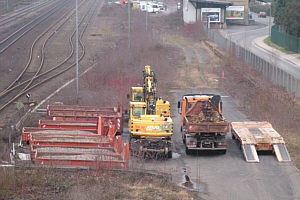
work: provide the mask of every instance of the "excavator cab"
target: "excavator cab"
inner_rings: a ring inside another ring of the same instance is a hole
[[[130,102],[130,119],[136,119],[140,117],[141,115],[145,115],[146,113],[146,106],[145,102]]]
[[[145,100],[144,90],[143,87],[132,87],[131,90],[131,101],[136,102],[144,102]]]

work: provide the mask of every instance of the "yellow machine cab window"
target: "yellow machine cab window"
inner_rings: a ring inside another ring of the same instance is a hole
[[[143,91],[139,92],[138,91],[134,91],[134,101],[144,101],[144,95]]]
[[[140,116],[145,114],[145,109],[147,108],[143,107],[137,107],[133,106],[132,111],[132,115],[135,116]]]

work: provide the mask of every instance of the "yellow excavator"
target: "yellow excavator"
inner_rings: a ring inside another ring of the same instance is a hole
[[[172,156],[171,144],[171,137],[173,133],[173,122],[170,116],[170,103],[166,100],[157,97],[157,80],[155,74],[151,69],[149,65],[145,66],[145,71],[143,71],[143,87],[131,87],[130,114],[129,124],[130,138],[130,148],[132,153],[139,155],[154,155],[156,156],[163,155],[169,158],[173,157]]]

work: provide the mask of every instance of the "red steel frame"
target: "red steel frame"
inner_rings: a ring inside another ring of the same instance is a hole
[[[46,128],[63,129],[72,129],[89,130],[97,130],[98,125],[99,124],[94,122],[80,121],[67,121],[69,122],[64,121],[48,120],[39,120],[38,128]]]
[[[103,107],[81,106],[59,105],[48,105],[47,108],[47,119],[49,120],[70,121],[98,121],[98,117],[105,117],[107,120],[114,121],[117,127],[117,131],[120,133],[123,132],[123,107],[118,104],[117,107],[113,107],[107,108]]]
[[[31,157],[33,161],[35,164],[56,165],[70,165],[91,166],[112,167],[128,167],[129,163],[129,145],[128,143],[124,143],[124,145],[123,152],[121,152],[122,145],[122,141],[120,136],[116,136],[116,142],[114,143],[114,147],[110,147],[106,148],[114,149],[115,153],[102,153],[80,152],[75,153],[71,152],[39,152],[35,150],[34,149],[35,144],[31,144]],[[43,155],[86,155],[84,154],[89,154],[100,155],[109,156],[117,158],[116,160],[96,160],[98,159],[93,160],[73,159],[64,159],[46,158],[40,157]]]
[[[116,132],[123,132],[123,109],[119,104],[117,108],[105,108],[81,106],[64,106],[66,105],[53,106],[49,105],[47,108],[47,118],[56,120],[39,120],[39,128],[24,127],[22,133],[22,140],[30,143],[31,158],[34,164],[63,165],[97,166],[105,167],[128,167],[129,163],[129,144],[125,142],[122,150],[122,140],[121,136],[116,136]],[[83,132],[88,131],[89,133]],[[97,157],[97,155],[102,157]]]
[[[92,129],[91,128],[90,126],[78,125],[61,125],[64,127],[62,127],[58,123],[57,127],[51,125],[51,128],[47,128],[47,124],[45,128],[40,128],[45,126],[41,125],[43,124],[39,124],[39,128],[31,127],[23,127],[22,132],[22,141],[26,142],[30,140],[30,134],[39,134],[43,135],[48,134],[48,135],[52,133],[46,133],[47,129],[52,131],[57,130],[57,132],[52,134],[55,135],[59,134],[61,135],[68,134],[72,134],[70,133],[65,133],[61,130],[67,130],[71,131],[74,130],[75,132],[79,130],[86,131],[90,131],[95,132],[95,135],[103,135],[101,136],[107,135],[112,133],[109,132],[113,132],[116,131],[112,121],[107,121],[107,118],[103,117],[98,117],[98,121],[97,126]],[[81,134],[79,135],[86,136],[90,136],[94,134]],[[73,135],[78,136],[78,134],[77,133],[73,133]],[[76,124],[75,121],[74,124]]]

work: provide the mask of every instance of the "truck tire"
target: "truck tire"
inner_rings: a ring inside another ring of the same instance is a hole
[[[222,154],[226,154],[227,150],[221,150],[220,154],[221,153]]]

